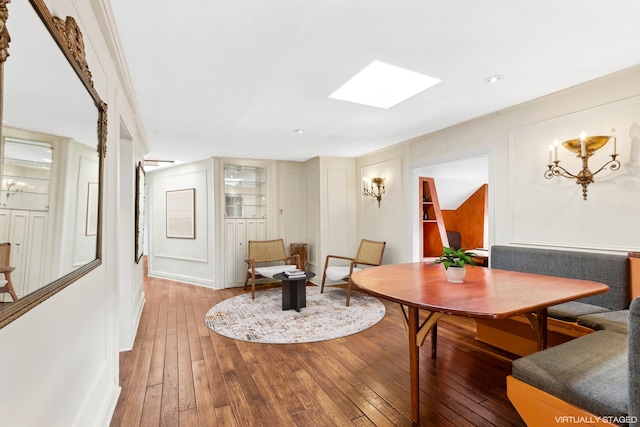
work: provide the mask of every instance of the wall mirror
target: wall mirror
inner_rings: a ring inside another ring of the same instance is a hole
[[[15,302],[9,293],[0,293],[0,329],[75,281],[101,264],[103,171],[106,148],[106,107],[95,90],[86,61],[82,33],[72,17],[53,17],[42,0],[18,1],[0,0],[0,113],[2,120],[0,139],[0,242],[11,242],[10,266],[16,267],[11,276],[17,298]]]

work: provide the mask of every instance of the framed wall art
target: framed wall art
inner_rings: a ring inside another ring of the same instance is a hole
[[[175,190],[166,192],[166,238],[178,238],[195,239],[195,187],[189,189]]]

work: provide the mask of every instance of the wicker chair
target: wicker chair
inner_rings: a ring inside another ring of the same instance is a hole
[[[248,265],[248,269],[244,285],[244,289],[246,289],[250,278],[251,280],[252,299],[255,299],[255,290],[256,280],[263,278],[271,278],[276,274],[289,270],[295,270],[299,264],[299,254],[287,256],[283,239],[275,239],[277,240],[255,241],[248,241],[248,257],[245,261]]]
[[[0,280],[0,293],[9,293],[14,301],[18,299],[11,280],[11,272],[15,270],[16,267],[10,266],[10,256],[11,244],[7,242],[5,243],[0,243],[0,274],[4,275],[4,280]]]
[[[346,281],[347,287],[346,306],[349,306],[352,283],[351,278],[352,273],[361,269],[355,266],[360,265],[378,266],[381,265],[386,242],[368,240],[362,239],[356,256],[352,258],[344,256],[332,255],[327,255],[325,263],[321,286],[321,294],[324,290],[326,277],[333,281]],[[337,265],[329,266],[329,259],[332,258],[350,261],[349,265]]]

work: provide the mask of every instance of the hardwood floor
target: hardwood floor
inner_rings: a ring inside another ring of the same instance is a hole
[[[147,278],[145,282],[146,301],[133,349],[120,354],[120,383],[122,391],[110,426],[411,426],[407,340],[397,304],[386,303],[387,313],[381,322],[365,331],[348,337],[316,343],[281,345],[247,343],[220,336],[208,329],[203,321],[205,313],[218,302],[240,293],[242,289],[214,290],[161,279]],[[510,372],[513,356],[477,342],[474,338],[475,323],[469,319],[445,317],[439,322],[438,359],[432,361],[429,338],[421,350],[421,426],[525,426],[506,397],[505,378]]]

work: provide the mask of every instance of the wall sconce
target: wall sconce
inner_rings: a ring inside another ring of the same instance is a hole
[[[377,177],[369,179],[365,177],[363,184],[363,196],[371,196],[377,199],[379,209],[382,196],[385,192],[385,188],[384,183],[385,179],[383,175],[383,177]]]
[[[560,161],[558,155],[558,143],[557,138],[549,148],[549,158],[548,169],[544,174],[545,178],[550,179],[556,176],[561,176],[567,178],[576,179],[576,183],[582,185],[583,199],[587,201],[587,186],[594,181],[593,177],[607,167],[614,172],[620,168],[620,163],[617,159],[616,132],[613,128],[609,136],[595,136],[587,137],[584,131],[581,133],[580,138],[566,141],[561,144],[569,151],[577,153],[576,156],[582,160],[582,169],[576,174],[571,173],[561,166],[559,166]],[[595,172],[590,171],[588,165],[588,160],[596,151],[604,146],[611,139],[613,139],[613,154],[610,155],[612,158]]]

